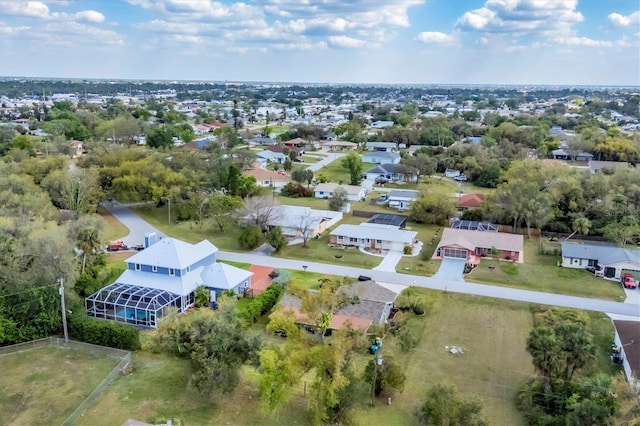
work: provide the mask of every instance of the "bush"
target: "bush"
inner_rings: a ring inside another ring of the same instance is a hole
[[[279,285],[283,287],[287,285],[292,280],[292,276],[289,270],[279,269],[278,268],[276,277],[272,279],[271,284],[274,285]]]
[[[418,339],[411,334],[407,327],[399,329],[396,334],[400,345],[401,351],[405,353],[410,351],[418,345]]]
[[[128,350],[139,350],[141,346],[139,330],[133,327],[124,324],[120,324],[112,321],[96,319],[88,317],[84,314],[73,314],[69,316],[69,331],[71,336],[83,342],[99,345]]]
[[[266,313],[277,304],[283,292],[283,286],[271,284],[266,290],[256,297],[250,303],[246,305],[243,315],[247,321],[254,323],[262,315]]]
[[[290,182],[282,188],[280,192],[282,196],[285,196],[295,198],[310,197],[314,194],[311,190],[299,183]]]
[[[417,304],[412,308],[415,315],[423,315],[425,312],[423,305]]]
[[[405,246],[403,250],[403,253],[406,255],[411,255],[413,251],[413,247],[411,246]]]
[[[243,229],[239,237],[239,242],[241,247],[245,249],[251,249],[255,248],[260,244],[262,237],[262,232],[258,226],[250,226]]]

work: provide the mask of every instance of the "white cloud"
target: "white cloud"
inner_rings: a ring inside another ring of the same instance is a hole
[[[19,33],[23,31],[30,30],[31,28],[32,27],[26,26],[18,26],[12,27],[7,25],[3,22],[0,22],[0,34],[9,35],[14,35]]]
[[[77,20],[83,20],[94,23],[101,23],[105,20],[105,16],[101,13],[97,11],[93,10],[85,10],[78,12],[74,15]]]
[[[554,41],[558,43],[573,46],[596,47],[612,47],[616,46],[623,47],[627,46],[627,42],[625,38],[618,40],[613,41],[605,40],[597,40],[586,37],[580,37],[575,36],[571,37],[556,38]]]
[[[346,36],[329,36],[329,42],[333,45],[337,47],[344,48],[358,48],[362,47],[367,43],[363,40],[362,40]]]
[[[44,3],[40,1],[20,1],[4,0],[0,2],[0,9],[4,15],[13,16],[18,16],[34,18],[48,19],[50,15],[48,6]]]
[[[468,11],[459,18],[456,24],[458,28],[468,31],[479,31],[487,33],[515,33],[519,35],[538,35],[545,36],[554,35],[558,36],[571,33],[573,24],[583,21],[584,17],[577,9],[577,0],[487,0],[482,8]]]
[[[619,27],[627,27],[631,25],[636,25],[640,24],[640,10],[632,13],[626,16],[618,13],[612,13],[608,15],[608,19],[610,23],[614,26]]]
[[[422,32],[417,35],[417,40],[427,44],[435,43],[444,44],[455,42],[456,38],[454,35],[450,35],[442,32]]]

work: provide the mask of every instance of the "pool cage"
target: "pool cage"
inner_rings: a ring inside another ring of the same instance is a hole
[[[465,220],[454,220],[452,224],[451,223],[451,228],[456,229],[470,230],[490,232],[498,232],[498,226],[494,224],[486,222],[473,221]]]
[[[96,318],[108,319],[144,327],[156,328],[158,323],[162,318],[164,311],[167,307],[175,307],[182,311],[183,301],[181,296],[167,291],[116,282],[101,289],[84,300],[87,314]]]

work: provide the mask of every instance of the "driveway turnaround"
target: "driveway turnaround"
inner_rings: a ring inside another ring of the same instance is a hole
[[[113,216],[117,218],[122,223],[129,228],[130,232],[126,237],[119,239],[129,246],[132,246],[144,244],[144,235],[150,232],[156,232],[158,238],[165,237],[166,235],[137,215],[129,209],[127,205],[122,204],[116,201],[105,203],[102,205],[109,210]]]
[[[442,262],[436,274],[432,277],[445,280],[456,281],[464,282],[463,274],[466,263],[466,260],[464,259],[451,258],[445,257]]]
[[[640,305],[631,303],[624,303],[581,297],[541,292],[505,287],[448,280],[432,277],[428,277],[337,265],[262,256],[231,252],[220,251],[217,255],[218,259],[248,263],[296,270],[351,277],[355,278],[361,275],[371,276],[373,280],[393,284],[398,284],[407,286],[412,285],[420,287],[451,292],[548,305],[604,312],[621,315],[640,317]]]

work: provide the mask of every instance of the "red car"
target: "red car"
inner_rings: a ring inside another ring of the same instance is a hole
[[[624,287],[624,288],[635,289],[637,288],[637,282],[633,276],[633,275],[629,273],[624,273],[621,280]]]

